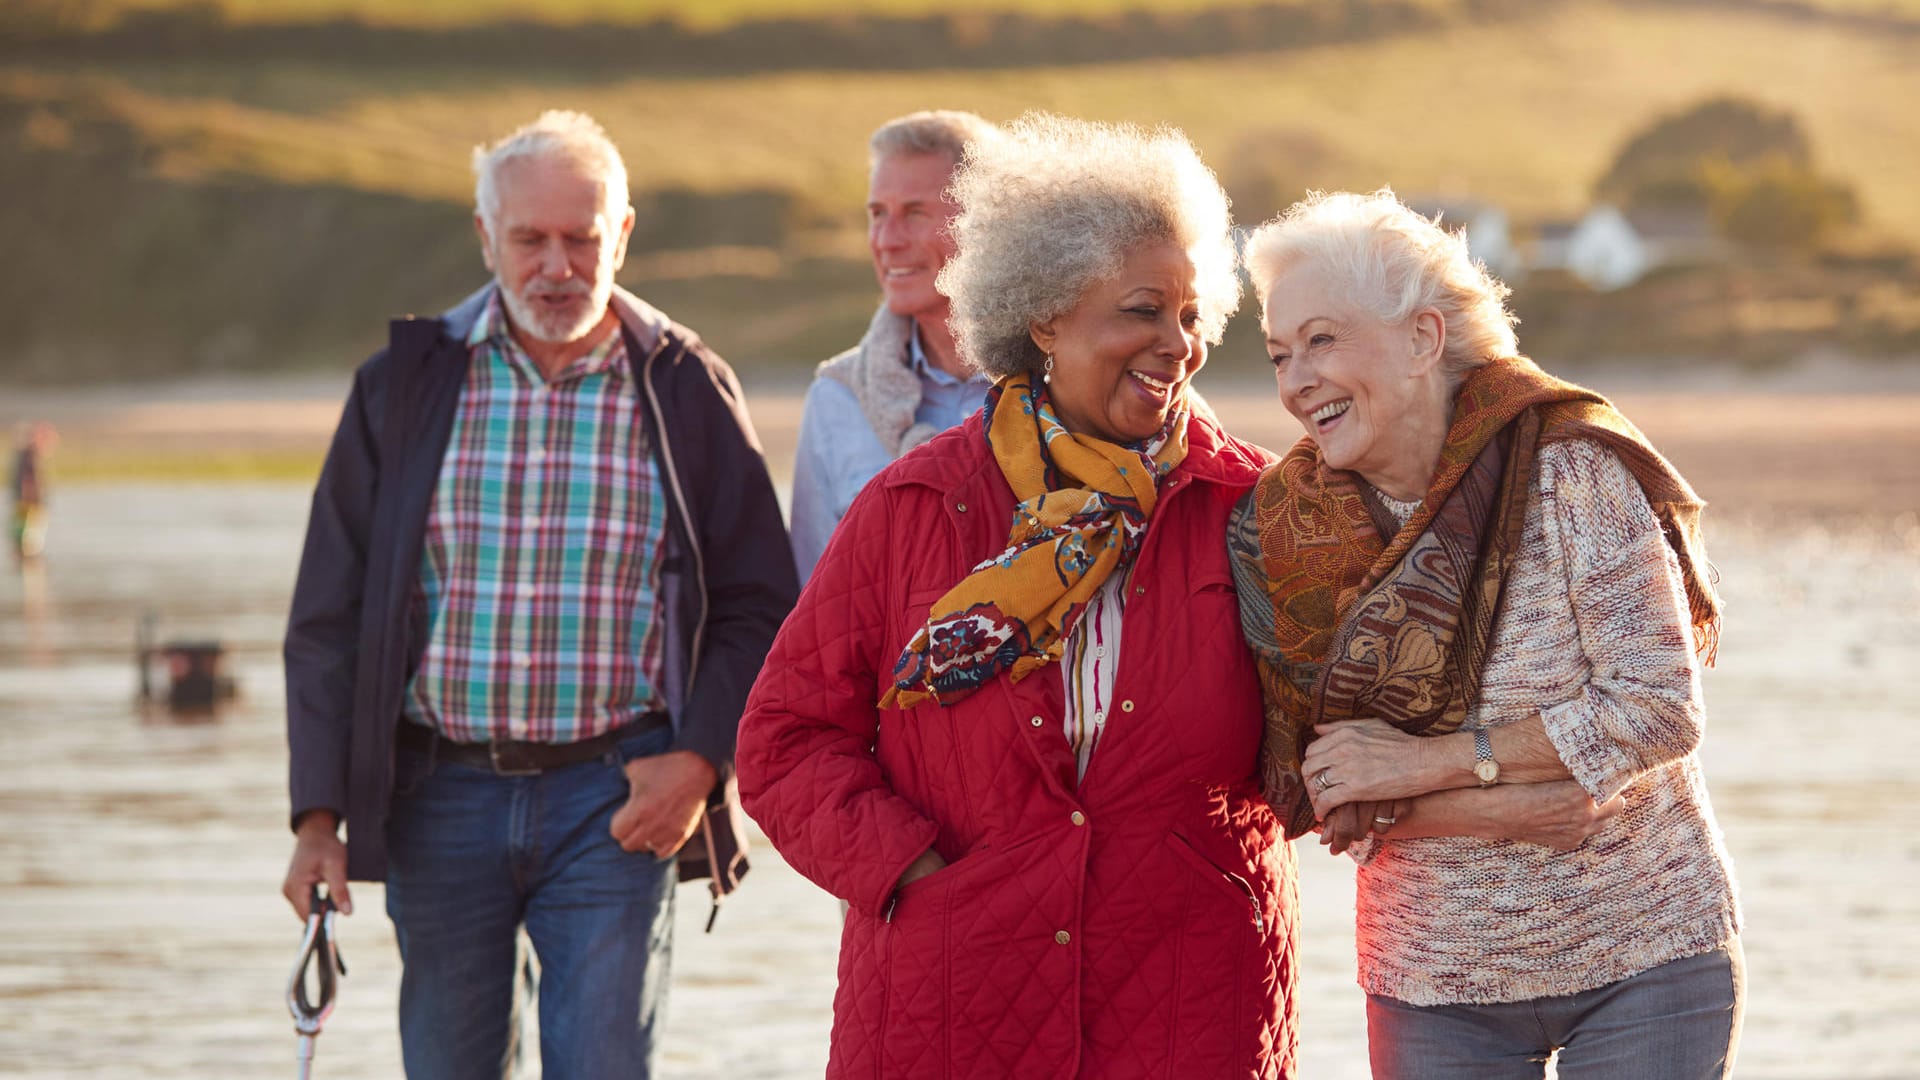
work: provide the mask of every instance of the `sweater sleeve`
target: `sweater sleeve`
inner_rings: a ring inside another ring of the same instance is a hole
[[[1598,803],[1608,800],[1645,772],[1693,753],[1702,738],[1705,715],[1681,569],[1638,482],[1615,455],[1590,440],[1572,440],[1542,447],[1539,496],[1548,549],[1561,564],[1589,676],[1576,697],[1542,708],[1547,735],[1577,781]]]
[[[885,488],[870,486],[858,496],[779,635],[751,695],[740,729],[738,767],[743,804],[791,866],[865,914],[881,911],[905,867],[934,843],[935,823],[891,788],[876,757],[880,672],[891,671],[895,658],[881,655],[892,613],[885,611],[887,545],[874,539],[888,533],[895,516]]]

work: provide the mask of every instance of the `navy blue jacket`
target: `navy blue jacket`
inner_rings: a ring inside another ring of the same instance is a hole
[[[388,347],[359,368],[316,489],[285,642],[291,805],[294,822],[307,810],[330,809],[346,821],[350,878],[382,880],[386,864],[385,826],[392,796],[395,731],[407,682],[425,649],[425,627],[411,610],[427,518],[469,363],[468,334],[489,300],[491,285],[439,318],[395,320]],[[642,418],[665,487],[669,517],[661,574],[666,699],[675,731],[673,748],[694,751],[713,764],[721,779],[697,834],[681,853],[681,878],[712,876],[715,898],[731,890],[747,867],[732,762],[739,716],[777,630],[795,602],[798,585],[778,504],[737,380],[727,365],[692,333],[620,289],[613,300],[640,395]]]

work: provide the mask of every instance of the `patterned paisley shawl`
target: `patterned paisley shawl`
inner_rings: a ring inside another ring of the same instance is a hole
[[[1595,439],[1622,460],[1645,492],[1682,567],[1698,651],[1711,664],[1721,619],[1700,531],[1701,499],[1635,427],[1599,394],[1548,375],[1526,358],[1510,358],[1479,367],[1464,381],[1430,489],[1406,526],[1399,526],[1353,473],[1326,467],[1312,439],[1302,439],[1236,507],[1228,537],[1245,634],[1258,660],[1268,714],[1261,757],[1264,791],[1293,838],[1315,825],[1299,766],[1316,723],[1375,716],[1415,735],[1441,735],[1460,728],[1477,699],[1480,673],[1537,478],[1537,451],[1544,442],[1578,438]]]
[[[1060,657],[1064,644],[1092,597],[1112,575],[1130,569],[1157,499],[1158,483],[1186,457],[1188,408],[1177,406],[1160,432],[1144,442],[1123,445],[1068,432],[1054,413],[1044,389],[1022,375],[995,385],[986,399],[985,433],[997,461],[1018,502],[1005,551],[982,563],[932,605],[927,623],[904,651],[879,707],[910,708],[929,699],[950,706],[1006,671],[1015,683]]]

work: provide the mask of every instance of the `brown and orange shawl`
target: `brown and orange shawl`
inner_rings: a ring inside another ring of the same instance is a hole
[[[1414,735],[1440,735],[1459,729],[1478,696],[1479,677],[1537,478],[1537,450],[1548,441],[1582,438],[1598,441],[1621,460],[1642,486],[1684,573],[1697,647],[1711,664],[1721,619],[1699,526],[1703,501],[1633,425],[1599,394],[1550,376],[1524,357],[1488,363],[1465,378],[1431,486],[1413,517],[1401,528],[1364,490],[1357,474],[1327,467],[1312,439],[1304,439],[1265,474],[1236,510],[1229,535],[1244,632],[1259,662],[1268,715],[1261,759],[1265,793],[1293,837],[1312,829],[1315,821],[1299,770],[1315,724],[1360,717],[1379,717]]]

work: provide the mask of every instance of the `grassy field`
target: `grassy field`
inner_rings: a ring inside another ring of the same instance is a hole
[[[398,5],[391,0],[214,0],[212,7],[228,21],[238,23],[303,22],[350,18],[376,25],[457,26],[503,19],[520,19],[559,23],[607,22],[622,23],[669,19],[689,27],[710,29],[765,19],[880,16],[905,17],[1015,12],[1043,16],[1095,16],[1132,11],[1172,13],[1252,6],[1252,0],[965,0],[756,0],[415,0]],[[1753,0],[1752,8],[1784,7],[1854,16],[1920,18],[1919,0]],[[132,10],[175,10],[190,4],[205,7],[209,0],[94,0],[85,6],[95,18],[105,22]],[[1426,0],[1433,9],[1450,10],[1466,7],[1465,0]],[[1277,0],[1284,5],[1306,5],[1317,0]]]
[[[825,206],[853,208],[863,180],[863,139],[877,122],[911,108],[955,105],[1001,120],[1036,107],[1107,119],[1173,123],[1186,129],[1240,200],[1243,219],[1277,200],[1256,188],[1367,187],[1390,183],[1403,192],[1469,192],[1503,202],[1518,216],[1576,213],[1622,140],[1654,116],[1714,93],[1736,93],[1788,109],[1803,119],[1824,168],[1858,186],[1867,218],[1901,236],[1920,240],[1920,141],[1899,102],[1920,100],[1920,71],[1910,42],[1851,29],[1731,13],[1599,6],[1572,7],[1537,19],[1283,54],[995,72],[858,73],[808,72],[715,79],[571,79],[559,71],[481,80],[461,71],[415,72],[214,64],[61,74],[18,72],[0,78],[0,94],[55,99],[85,94],[147,133],[158,169],[177,176],[232,173],[449,200],[468,197],[467,148],[549,106],[591,110],[624,145],[676,147],[673,153],[631,155],[635,190],[784,190]]]
[[[1241,222],[1261,221],[1312,187],[1369,189],[1387,183],[1406,195],[1474,195],[1503,205],[1520,225],[1580,214],[1620,143],[1658,116],[1717,94],[1739,94],[1793,112],[1810,136],[1821,170],[1856,187],[1871,240],[1920,248],[1920,143],[1903,103],[1920,99],[1915,37],[1858,24],[1719,7],[1570,1],[1382,37],[1261,52],[1131,61],[911,71],[791,70],[640,75],[618,65],[567,66],[549,52],[516,67],[448,54],[423,62],[249,56],[244,50],[118,60],[0,61],[0,230],[41,281],[86,283],[86,288],[0,290],[0,319],[14,331],[0,379],[73,379],[120,373],[301,367],[366,354],[389,311],[436,311],[477,284],[481,270],[464,223],[470,198],[469,150],[549,107],[590,110],[626,149],[641,224],[624,282],[702,329],[736,363],[802,366],[857,337],[874,301],[860,225],[867,133],[886,118],[921,107],[961,107],[1001,120],[1035,109],[1185,128],[1226,184]],[[1727,355],[1751,359],[1753,332],[1739,328],[1664,343],[1673,352],[1728,340]]]
[[[790,18],[915,17],[1014,12],[1048,17],[1102,15],[1133,11],[1174,13],[1250,6],[1250,0],[966,0],[743,0],[412,0],[217,0],[214,6],[226,20],[236,23],[305,22],[347,18],[388,26],[461,26],[507,19],[567,24],[591,22],[636,23],[667,19],[692,28],[712,29],[753,21]],[[127,12],[178,10],[195,0],[95,0],[90,11],[104,22]],[[1465,0],[1424,0],[1437,10],[1465,7]],[[1282,4],[1304,6],[1318,0],[1277,0]]]

